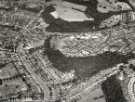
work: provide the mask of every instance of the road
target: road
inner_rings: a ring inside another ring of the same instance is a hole
[[[42,70],[48,74],[48,76],[54,80],[59,81],[60,79],[60,78],[55,72],[53,69],[53,68],[52,64],[51,64],[46,56],[45,56],[44,60],[41,55],[42,54],[36,53],[35,52],[34,57],[36,57],[37,60],[40,60],[38,62],[40,66],[41,69],[42,67]]]
[[[70,94],[70,99],[73,99],[80,96],[84,96],[88,93],[92,91],[95,87],[99,85],[109,77],[119,72],[119,69],[116,67],[112,68],[109,68],[111,69],[101,71],[101,72],[94,76],[90,78],[87,82],[87,84],[82,85],[75,88],[76,89],[71,89]],[[81,91],[76,91],[76,90],[80,90]]]
[[[50,101],[49,97],[50,99],[49,95],[50,93],[48,92],[50,92],[45,82],[42,82],[44,81],[40,78],[41,77],[37,75],[34,71],[35,67],[34,69],[35,66],[33,66],[28,55],[24,52],[20,54],[18,54],[18,57],[25,67],[26,69],[30,74],[35,81],[42,89],[44,93],[44,101],[42,102],[46,102]]]

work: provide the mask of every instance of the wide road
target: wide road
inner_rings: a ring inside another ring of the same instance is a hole
[[[35,67],[34,69],[34,65],[32,65],[32,64],[29,57],[26,53],[20,53],[22,54],[18,54],[18,56],[24,65],[26,69],[31,75],[32,77],[35,81],[42,89],[44,93],[44,101],[42,102],[46,102],[50,101],[49,97],[50,99],[49,94],[50,92],[45,82],[42,82],[44,81],[40,78],[41,77],[37,75],[34,71]]]

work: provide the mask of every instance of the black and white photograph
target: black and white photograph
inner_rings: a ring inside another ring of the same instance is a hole
[[[0,0],[0,102],[135,102],[135,0]]]

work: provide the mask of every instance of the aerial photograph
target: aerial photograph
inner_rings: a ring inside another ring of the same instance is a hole
[[[135,0],[0,0],[0,102],[135,102]]]

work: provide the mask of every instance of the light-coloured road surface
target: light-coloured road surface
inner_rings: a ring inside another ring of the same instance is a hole
[[[24,65],[26,69],[31,75],[32,77],[35,81],[42,89],[44,93],[44,101],[42,102],[48,102],[50,97],[49,96],[49,92],[50,92],[45,82],[42,82],[44,81],[40,78],[41,77],[37,75],[34,71],[35,68],[34,67],[31,63],[29,56],[25,53],[20,53],[22,54],[18,54],[19,59],[21,60]]]

